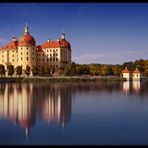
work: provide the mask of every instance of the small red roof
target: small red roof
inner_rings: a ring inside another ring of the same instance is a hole
[[[12,41],[0,49],[2,50],[15,49],[17,49],[18,43],[18,41]]]
[[[41,49],[41,45],[40,45],[36,46],[36,48],[37,50],[35,51],[39,52],[43,52],[42,47]]]
[[[139,71],[138,68],[135,68],[137,69],[132,72],[135,73],[141,73],[140,69]]]
[[[123,71],[122,69],[122,73],[131,73],[131,71],[127,69],[127,66]]]

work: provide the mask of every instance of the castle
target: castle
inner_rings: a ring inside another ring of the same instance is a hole
[[[70,67],[71,63],[71,46],[69,42],[65,39],[65,33],[62,33],[62,34],[61,38],[56,40],[57,41],[51,41],[49,38],[47,41],[40,45],[36,45],[36,41],[35,41],[34,37],[29,34],[29,28],[27,24],[26,25],[24,30],[24,34],[20,37],[18,41],[17,40],[15,37],[13,37],[11,42],[4,46],[0,48],[0,64],[3,64],[7,69],[7,65],[14,65],[14,69],[15,68],[18,66],[22,66],[23,71],[26,67],[28,64],[32,69],[33,67],[34,66],[48,66],[52,69],[53,67],[54,69]]]

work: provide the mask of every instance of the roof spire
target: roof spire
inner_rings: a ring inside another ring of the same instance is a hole
[[[24,35],[25,35],[29,34],[29,28],[27,22],[24,30]]]
[[[61,39],[65,39],[65,34],[63,30],[62,33]]]

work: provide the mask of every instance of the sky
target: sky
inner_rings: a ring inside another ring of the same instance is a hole
[[[72,50],[72,61],[82,64],[100,63],[101,64],[121,64],[128,61],[134,61],[138,59],[148,59],[148,3],[0,3],[0,45],[4,46],[11,41],[14,35],[18,40],[21,35],[23,35],[25,24],[28,23],[29,29],[29,33],[35,38],[37,46],[43,43],[49,39],[55,40],[61,36],[62,32],[65,32],[65,36],[66,40],[70,42]]]

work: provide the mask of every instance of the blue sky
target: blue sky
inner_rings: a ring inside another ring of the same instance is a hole
[[[72,60],[76,62],[81,64],[86,63],[117,64],[121,64],[126,61],[133,61],[141,58],[148,59],[148,3],[0,3],[0,36],[2,36],[0,39],[0,43],[2,46],[11,41],[13,35],[18,39],[23,33],[26,22],[28,23],[29,27],[29,31],[31,35],[36,39],[37,44],[41,44],[49,38],[52,40],[55,40],[60,37],[62,32],[64,31],[66,35],[66,39],[71,43],[72,51]]]

